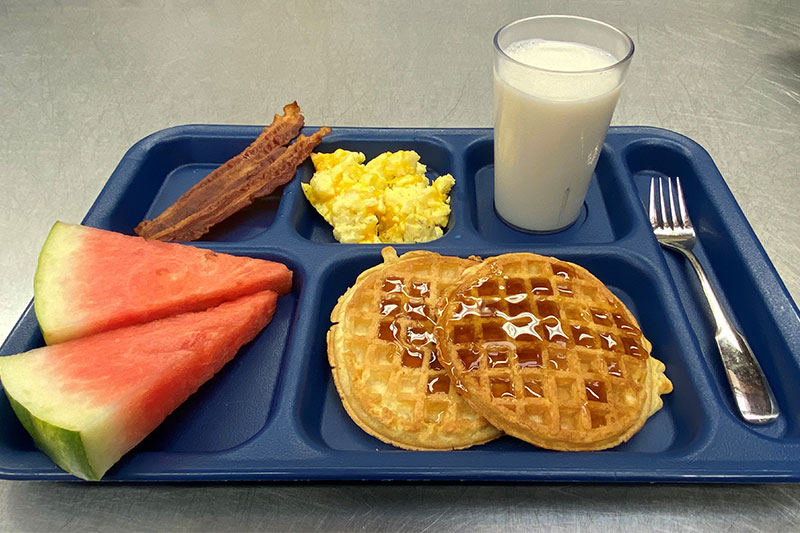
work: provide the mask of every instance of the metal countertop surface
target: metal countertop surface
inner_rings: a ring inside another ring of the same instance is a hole
[[[659,126],[690,136],[709,151],[796,302],[800,296],[800,186],[800,2],[793,0],[634,1],[446,2],[151,2],[137,1],[73,2],[1,0],[0,5],[0,245],[0,335],[5,337],[31,298],[33,274],[41,245],[54,220],[80,221],[127,148],[145,135],[170,126],[188,123],[264,124],[287,102],[297,99],[311,125],[411,127],[488,127],[492,124],[491,37],[503,23],[526,16],[553,13],[577,14],[603,20],[630,33],[637,50],[612,124]],[[800,520],[800,485],[735,485],[369,484],[350,483],[135,485],[0,481],[0,530],[437,530],[466,529],[641,530],[792,530]]]

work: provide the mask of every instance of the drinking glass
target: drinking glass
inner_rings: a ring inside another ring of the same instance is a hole
[[[570,226],[579,216],[634,50],[634,43],[627,34],[603,22],[576,16],[538,16],[511,22],[498,30],[494,38],[494,187],[496,212],[508,224],[518,229],[534,232],[554,232]]]

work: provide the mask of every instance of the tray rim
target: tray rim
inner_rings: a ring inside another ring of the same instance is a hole
[[[359,469],[344,475],[342,469],[337,467],[287,468],[260,468],[246,469],[236,472],[178,472],[139,473],[121,480],[109,479],[103,482],[148,481],[287,480],[338,479],[344,480],[365,479],[377,480],[389,478],[399,480],[453,480],[538,482],[543,481],[610,482],[624,481],[641,482],[716,482],[791,481],[800,480],[800,462],[797,469],[770,469],[756,468],[742,471],[738,474],[706,472],[681,473],[662,469],[657,472],[645,473],[639,470],[592,471],[585,468],[572,472],[561,469],[557,471],[541,471],[533,477],[519,477],[510,472],[494,471],[490,474],[484,469],[474,477],[463,472],[451,472],[452,468],[418,471],[413,468]],[[129,148],[105,184],[84,218],[84,222],[102,213],[104,193],[117,175],[139,161],[138,155],[140,151],[146,152],[158,144],[181,136],[204,137],[215,137],[232,130],[251,129],[256,135],[263,126],[251,126],[216,124],[186,124],[163,129],[145,136]],[[391,133],[409,133],[418,132],[425,135],[463,135],[472,137],[467,146],[486,138],[491,139],[492,128],[428,128],[342,127],[333,129],[346,137],[348,133],[360,132]],[[708,152],[695,141],[681,134],[665,129],[646,126],[612,126],[608,133],[648,137],[667,138],[698,151],[716,168]],[[741,220],[749,231],[750,245],[754,244],[757,252],[764,260],[796,315],[800,314],[795,303],[727,186],[721,175],[721,182],[741,214]],[[13,479],[51,479],[80,481],[66,473],[58,471],[34,473],[0,467],[0,478]],[[22,314],[9,335],[10,339],[26,314]],[[226,135],[249,140],[250,135]],[[509,243],[497,243],[496,247],[510,247]],[[196,243],[202,246],[213,246],[219,243]],[[243,241],[239,247],[248,248],[247,242]],[[605,247],[610,243],[601,243],[593,246]],[[253,243],[252,247],[264,249]],[[208,133],[217,129],[220,133]]]

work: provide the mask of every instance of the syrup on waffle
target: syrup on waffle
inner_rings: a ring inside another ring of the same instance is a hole
[[[436,321],[434,314],[441,292],[457,280],[463,271],[478,262],[424,251],[409,252],[398,258],[394,248],[388,247],[382,250],[384,263],[362,273],[353,285],[339,300],[331,315],[333,324],[328,333],[328,355],[336,386],[345,408],[355,423],[367,432],[383,441],[402,448],[418,450],[443,450],[463,448],[490,441],[502,433],[475,412],[459,395],[437,356],[433,331]]]
[[[660,395],[672,391],[672,384],[664,374],[664,364],[650,356],[651,345],[643,336],[632,314],[599,280],[580,266],[531,253],[516,253],[490,258],[468,269],[441,299],[435,335],[440,357],[461,393],[478,412],[503,431],[541,447],[560,450],[596,450],[614,446],[629,439],[662,404]]]

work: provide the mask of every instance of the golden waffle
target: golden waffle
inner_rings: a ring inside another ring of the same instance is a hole
[[[465,271],[461,279],[442,297],[435,335],[440,356],[461,393],[478,412],[503,431],[541,447],[560,450],[596,450],[614,446],[629,439],[662,404],[660,395],[672,391],[672,383],[664,376],[665,365],[649,355],[651,344],[644,338],[632,314],[600,281],[582,267],[552,258],[528,253],[517,253],[491,258]]]
[[[443,450],[463,448],[493,440],[501,433],[473,411],[451,384],[451,379],[437,358],[433,333],[435,322],[434,314],[441,291],[458,279],[465,269],[477,262],[423,251],[410,252],[399,258],[393,248],[387,247],[382,251],[384,263],[362,273],[351,288],[340,298],[331,315],[333,324],[328,333],[328,355],[337,389],[347,412],[362,429],[381,440],[402,448],[418,450]]]

